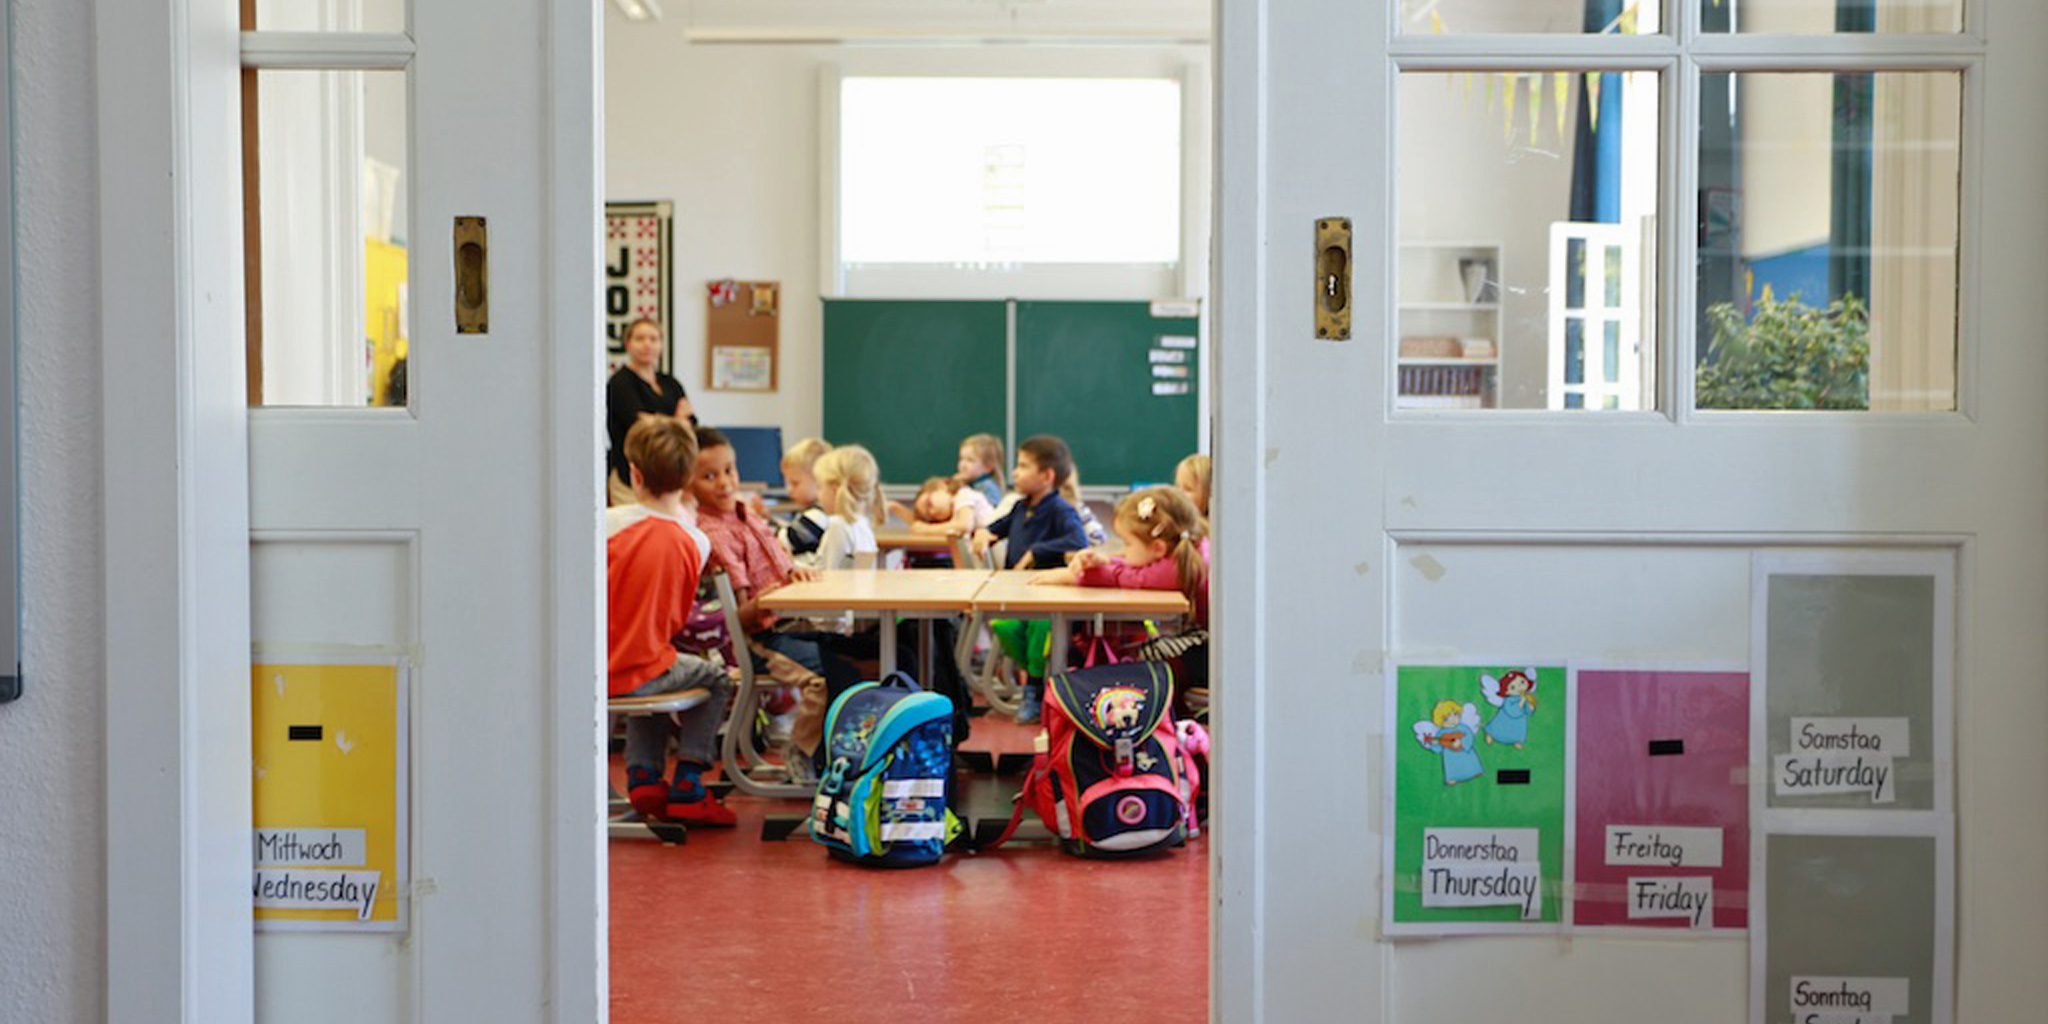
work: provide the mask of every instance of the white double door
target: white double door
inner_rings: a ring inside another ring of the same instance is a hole
[[[1218,6],[1218,356],[1220,743],[1214,939],[1215,1013],[1222,1020],[1470,1021],[1565,1014],[1587,1021],[1740,1019],[1745,958],[1732,944],[1662,948],[1601,942],[1394,945],[1380,937],[1380,765],[1385,666],[1402,655],[1516,651],[1726,660],[1749,649],[1701,579],[1729,579],[1728,561],[1773,546],[1948,549],[1959,559],[1960,820],[2030,850],[2048,842],[2044,688],[2023,685],[2048,665],[2048,553],[2040,511],[2048,501],[2048,351],[2036,322],[2048,132],[2030,105],[2048,89],[2048,13],[2029,0],[1977,0],[1968,44],[1874,45],[1865,56],[1885,67],[1968,52],[1960,412],[1919,416],[1702,418],[1686,412],[1668,335],[1654,412],[1608,420],[1527,414],[1451,419],[1396,415],[1391,407],[1393,301],[1395,68],[1583,67],[1586,51],[1521,38],[1449,40],[1433,55],[1396,42],[1391,4],[1319,0],[1226,0]],[[262,935],[256,948],[259,1020],[584,1020],[604,992],[597,708],[599,633],[596,12],[589,0],[415,0],[412,12],[412,407],[402,413],[261,411],[250,418],[255,640],[271,647],[399,653],[413,662],[410,931],[406,936]],[[1958,912],[1960,1020],[2026,1020],[2045,996],[2024,952],[2048,947],[2048,885],[1996,843],[1962,844]],[[1336,215],[1356,225],[1351,342],[1316,340],[1314,223]],[[489,333],[455,333],[453,221],[467,215],[489,222]],[[1685,76],[1694,52],[1664,36],[1620,49],[1629,66]],[[1664,260],[1689,255],[1666,230]]]

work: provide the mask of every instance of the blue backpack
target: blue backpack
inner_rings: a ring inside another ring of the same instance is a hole
[[[902,867],[936,864],[961,828],[946,801],[953,751],[951,700],[942,695],[921,690],[906,674],[897,671],[882,683],[864,682],[840,694],[828,711],[825,728],[826,759],[811,815],[811,835],[837,859],[869,866]]]

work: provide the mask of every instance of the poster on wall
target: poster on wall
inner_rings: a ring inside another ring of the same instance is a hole
[[[1565,920],[1562,903],[1569,883],[1567,808],[1570,729],[1568,674],[1559,662],[1522,661],[1475,664],[1397,665],[1388,700],[1390,830],[1384,855],[1390,883],[1385,887],[1384,930],[1391,935],[1506,933],[1557,930]]]
[[[1954,552],[1844,551],[1758,553],[1752,560],[1752,773],[1760,777],[1751,802],[1761,848],[1751,879],[1751,1020],[1757,1022],[1885,1021],[1889,1024],[1947,1024],[1954,1019],[1954,907],[1953,710],[1956,613]]]
[[[1952,838],[1946,831],[1933,835],[1772,834],[1764,839],[1764,899],[1752,942],[1752,1019],[1760,1024],[1824,1024],[1883,1021],[1887,1024],[1948,1024],[1952,1019],[1953,879]]]
[[[1575,712],[1573,829],[1575,837],[1573,922],[1576,926],[1740,934],[1747,926],[1749,875],[1749,678],[1746,669],[1708,671],[1575,666],[1572,678]]]
[[[1953,598],[1948,556],[1933,561],[1890,558],[1757,556],[1753,601],[1761,621],[1755,625],[1766,684],[1758,743],[1769,759],[1765,804],[1775,810],[1946,811],[1949,791],[1947,737],[1952,668]]]
[[[603,255],[606,364],[607,377],[625,361],[625,331],[635,319],[648,318],[660,323],[665,344],[658,362],[660,372],[673,374],[672,229],[672,203],[668,201],[607,202]]]
[[[407,925],[408,888],[407,667],[397,660],[371,662],[352,657],[349,663],[263,659],[252,665],[254,916],[258,930],[403,932]]]

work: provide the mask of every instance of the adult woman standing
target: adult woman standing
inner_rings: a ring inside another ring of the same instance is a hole
[[[607,383],[608,491],[612,505],[634,502],[624,450],[624,435],[642,415],[670,415],[696,424],[693,408],[680,381],[656,368],[665,342],[660,325],[650,318],[639,318],[628,325],[625,334],[626,360]]]

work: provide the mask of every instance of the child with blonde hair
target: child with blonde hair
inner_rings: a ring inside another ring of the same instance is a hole
[[[1092,548],[1072,553],[1066,566],[1045,570],[1031,578],[1036,583],[1180,591],[1188,597],[1193,610],[1192,625],[1206,627],[1208,607],[1208,561],[1206,528],[1191,499],[1174,487],[1151,487],[1125,496],[1116,505],[1111,525],[1124,544],[1122,554],[1112,557]]]
[[[827,525],[818,546],[816,568],[830,570],[853,568],[857,555],[878,553],[878,548],[873,528],[882,522],[883,506],[877,462],[865,447],[849,445],[833,449],[818,459],[813,466],[820,508],[827,514]]]
[[[911,506],[905,506],[898,502],[890,502],[890,510],[905,520],[911,532],[940,535],[971,535],[996,519],[994,509],[980,492],[963,484],[953,477],[933,476],[924,481]]]
[[[1177,465],[1174,476],[1174,486],[1189,496],[1199,513],[1205,518],[1211,518],[1210,500],[1211,496],[1212,461],[1210,456],[1203,454],[1190,454]]]
[[[816,462],[833,448],[822,438],[811,437],[800,440],[784,451],[780,464],[790,503],[798,508],[799,512],[777,526],[777,534],[798,564],[811,565],[828,524],[829,515],[819,505],[819,495],[813,469]]]
[[[1189,598],[1192,612],[1184,630],[1163,636],[1154,632],[1131,652],[1138,660],[1179,661],[1184,682],[1177,695],[1183,700],[1192,697],[1207,701],[1207,643],[1209,559],[1207,525],[1188,496],[1175,487],[1151,487],[1125,496],[1119,501],[1112,516],[1112,528],[1123,543],[1122,555],[1111,557],[1092,549],[1073,553],[1064,567],[1046,570],[1034,576],[1032,582],[1129,589],[1178,590]]]
[[[980,433],[964,439],[959,448],[956,479],[962,484],[977,490],[993,509],[1002,504],[1005,490],[1000,475],[1007,464],[1003,442],[992,434]]]

